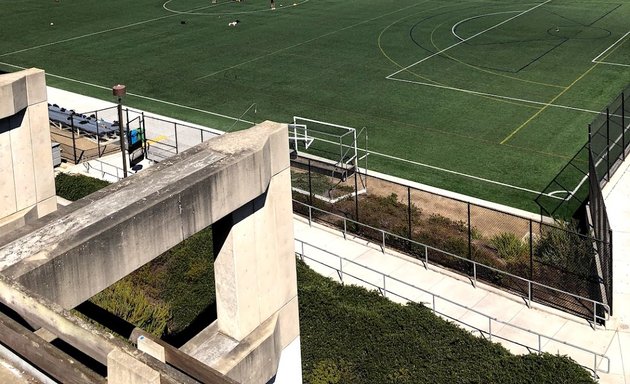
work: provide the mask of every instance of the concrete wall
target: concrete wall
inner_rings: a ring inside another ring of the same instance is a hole
[[[28,69],[13,73],[0,75],[0,232],[5,232],[19,227],[30,221],[37,219],[55,210],[56,206],[55,192],[45,80],[44,70]]]
[[[201,144],[183,153],[76,202],[38,221],[0,238],[0,271],[32,292],[66,308],[74,307],[200,230],[212,224],[217,258],[215,265],[219,331],[237,341],[236,347],[226,353],[220,364],[221,372],[244,383],[265,383],[275,374],[282,350],[299,336],[297,296],[287,129],[287,125],[265,122],[247,130],[224,135]],[[145,376],[137,377],[121,368],[116,375],[118,382],[154,380],[155,374],[149,370]],[[116,366],[131,364],[128,356],[111,356],[108,362]]]

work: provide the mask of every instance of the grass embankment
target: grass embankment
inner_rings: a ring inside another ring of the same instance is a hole
[[[305,382],[313,384],[395,383],[399,384],[414,383],[537,383],[594,383],[588,372],[567,358],[548,354],[515,356],[499,345],[479,338],[432,314],[430,310],[419,304],[402,305],[394,303],[374,292],[358,287],[341,285],[316,273],[303,263],[297,262],[303,376]],[[152,327],[154,334],[183,332],[214,298],[211,232],[205,230],[182,243],[93,298],[92,301],[141,327]],[[58,194],[69,199],[75,199],[95,191],[105,185],[83,176],[59,175],[56,180]]]

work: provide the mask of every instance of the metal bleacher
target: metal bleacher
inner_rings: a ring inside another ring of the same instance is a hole
[[[56,104],[48,104],[49,120],[64,127],[73,127],[86,134],[100,136],[108,136],[117,135],[119,130],[118,122],[108,122],[102,119],[98,120],[94,115],[89,116],[82,114],[77,114],[74,110],[70,110],[60,107]]]

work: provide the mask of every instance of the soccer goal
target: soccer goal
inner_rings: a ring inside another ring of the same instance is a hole
[[[292,151],[293,165],[299,168],[320,174],[315,183],[310,178],[309,187],[314,196],[330,202],[334,202],[355,194],[365,193],[367,185],[365,174],[359,171],[360,161],[366,171],[367,167],[367,128],[359,129],[302,117],[294,116],[292,124],[289,124],[289,144]],[[348,180],[353,175],[354,179]],[[350,190],[354,191],[348,194]]]
[[[289,137],[291,149],[295,151],[297,156],[305,156],[349,170],[359,166],[359,161],[367,158],[367,131],[365,127],[359,130],[355,128],[302,117],[294,116],[293,124],[289,124]]]

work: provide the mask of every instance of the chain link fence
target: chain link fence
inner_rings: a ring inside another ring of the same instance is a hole
[[[604,319],[606,314],[594,314],[593,301],[602,302],[596,254],[592,244],[603,241],[580,233],[577,228],[520,216],[469,202],[400,184],[364,173],[356,172],[343,181],[310,162],[306,168],[302,162],[293,161],[292,176],[294,211],[304,215],[311,215],[313,219],[354,233],[378,244],[386,244],[419,259],[427,259],[443,267],[478,278],[490,284],[531,299],[589,319]],[[539,283],[533,290],[527,279]],[[307,205],[318,208],[311,211]]]

